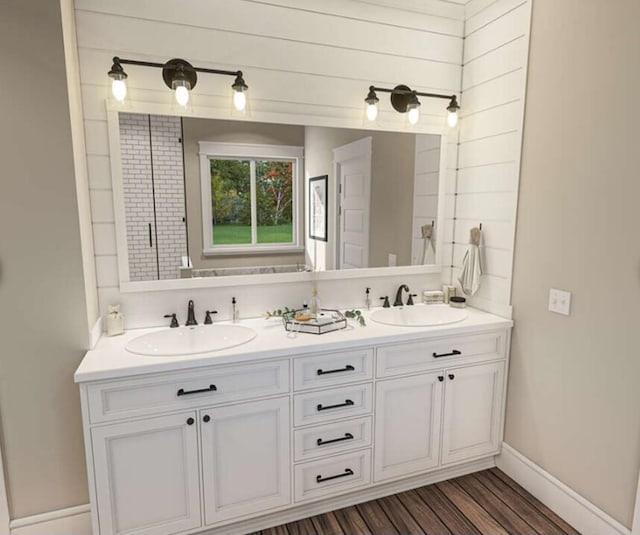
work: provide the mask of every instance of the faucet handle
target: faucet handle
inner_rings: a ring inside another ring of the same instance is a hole
[[[383,296],[385,297],[380,297],[381,300],[384,300],[383,304],[383,308],[390,308],[390,305],[388,296]]]
[[[204,324],[208,325],[213,323],[213,318],[212,320],[211,314],[215,314],[219,313],[215,310],[209,311],[211,310],[206,310],[205,313],[205,317]]]
[[[414,301],[413,298],[418,296],[417,295],[416,293],[412,294],[410,293],[406,304],[409,306],[414,305]]]
[[[170,328],[175,328],[179,327],[179,324],[177,320],[177,316],[176,313],[170,313],[172,314],[168,314],[164,315],[164,318],[171,318]]]

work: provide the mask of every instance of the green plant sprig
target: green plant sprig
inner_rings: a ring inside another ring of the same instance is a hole
[[[366,326],[366,322],[360,310],[353,309],[351,310],[345,310],[344,314],[346,318],[355,319],[362,327]]]
[[[271,311],[267,311],[265,314],[265,318],[268,319],[274,317],[281,317],[285,314],[287,314],[295,311],[295,309],[291,309],[288,307],[283,308],[285,309],[278,309]]]

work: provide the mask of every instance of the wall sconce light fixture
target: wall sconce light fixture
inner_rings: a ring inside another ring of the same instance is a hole
[[[448,95],[433,93],[418,92],[410,89],[407,85],[399,85],[392,89],[378,87],[372,86],[369,87],[369,93],[365,99],[366,107],[366,116],[369,121],[373,121],[377,118],[378,112],[378,105],[379,99],[376,92],[390,93],[390,98],[393,108],[400,113],[408,113],[408,121],[413,125],[419,121],[420,115],[420,102],[417,96],[446,99],[450,101],[447,107],[448,114],[447,122],[450,127],[455,127],[457,124],[459,107],[456,95]]]
[[[236,76],[232,86],[234,107],[239,111],[243,111],[246,106],[246,91],[248,87],[244,81],[242,71],[233,71],[195,67],[185,60],[179,59],[172,59],[163,64],[158,63],[126,59],[114,57],[112,66],[108,74],[112,81],[112,93],[115,99],[122,103],[125,99],[127,93],[126,80],[128,76],[122,66],[122,64],[140,66],[162,68],[162,77],[166,85],[175,92],[176,103],[185,108],[189,102],[190,92],[197,84],[197,73],[203,73]]]

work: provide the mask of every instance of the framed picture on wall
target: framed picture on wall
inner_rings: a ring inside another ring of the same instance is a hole
[[[310,178],[309,183],[309,238],[328,242],[328,225],[327,202],[328,174]]]

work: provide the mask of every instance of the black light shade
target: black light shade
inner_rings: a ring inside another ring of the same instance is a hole
[[[447,110],[451,113],[456,113],[460,108],[460,107],[457,102],[457,96],[453,95],[447,108]]]
[[[112,66],[109,72],[108,71],[108,76],[114,80],[122,80],[127,78],[128,76],[124,70],[123,70],[122,66],[118,57],[114,57]]]
[[[197,76],[196,71],[192,65],[188,62],[178,58],[170,60],[163,65],[162,76],[165,83],[170,89],[174,89],[177,81],[181,85],[186,86],[188,82],[188,88],[192,89],[196,86],[197,80]]]
[[[368,95],[365,99],[365,103],[369,105],[374,105],[378,103],[379,99],[376,94],[374,88],[374,86],[370,86]]]
[[[237,92],[243,92],[247,90],[248,88],[243,78],[243,73],[240,71],[238,71],[234,82],[232,85],[232,89]]]

